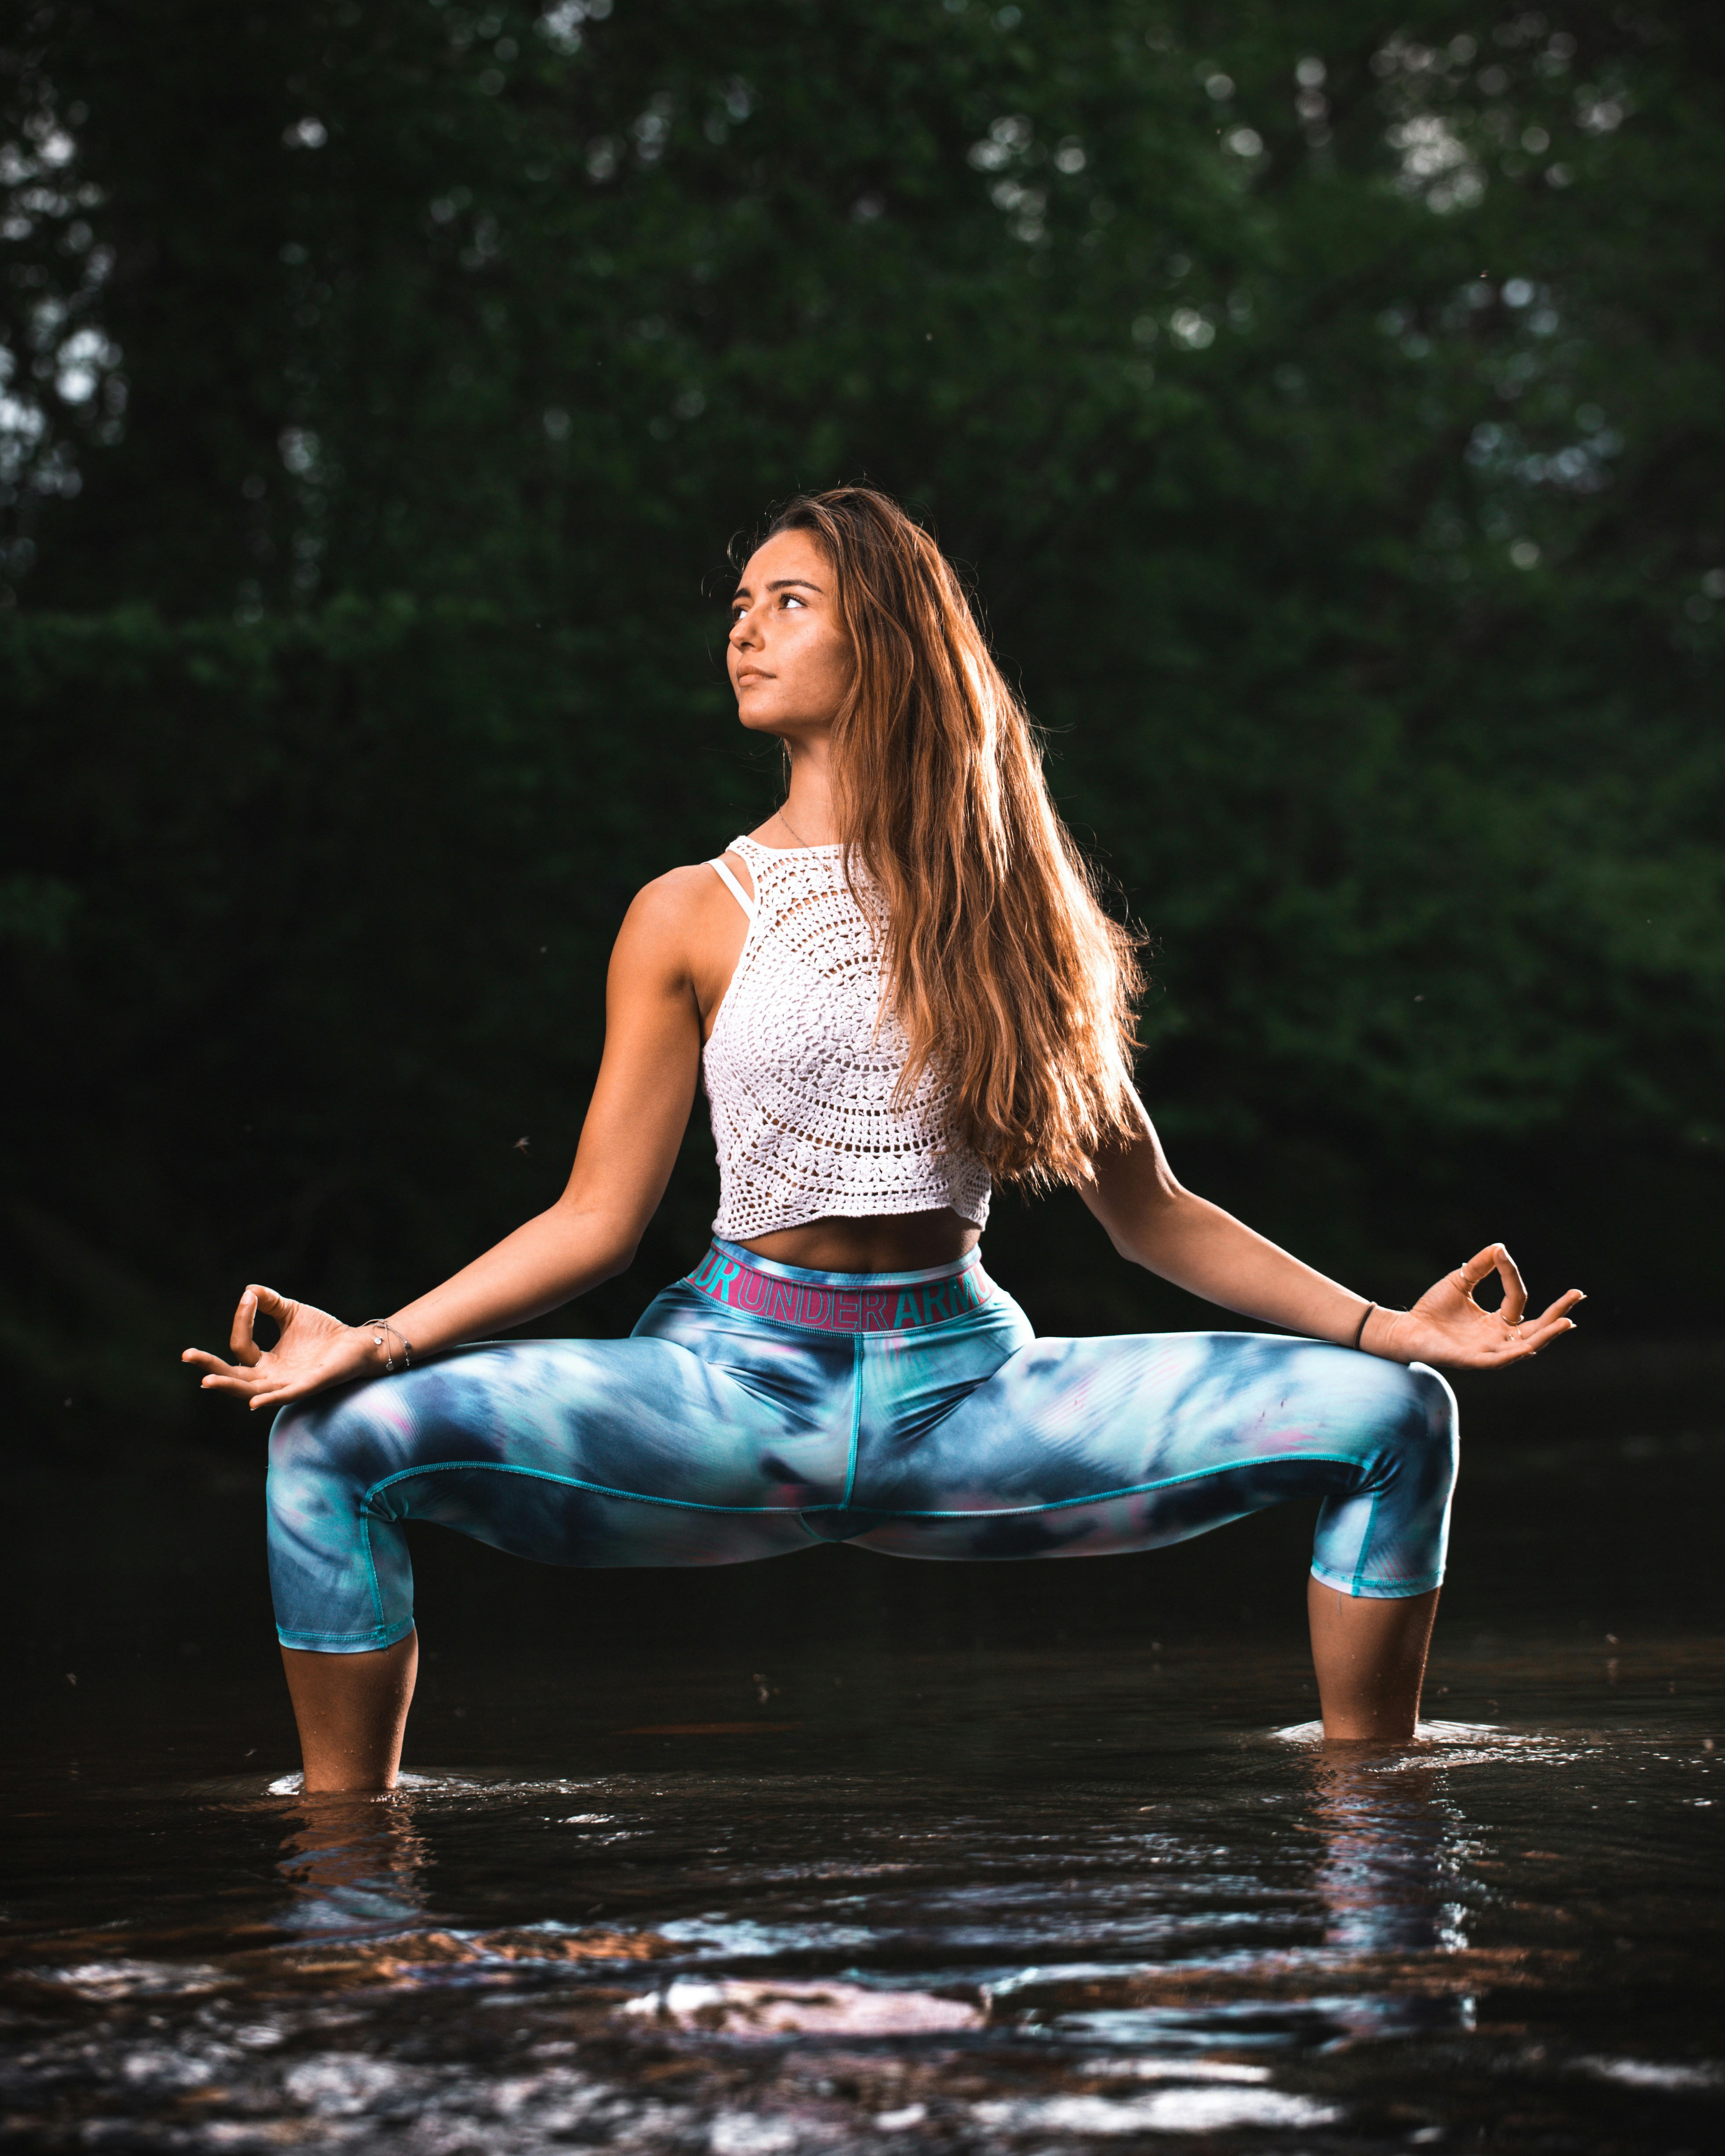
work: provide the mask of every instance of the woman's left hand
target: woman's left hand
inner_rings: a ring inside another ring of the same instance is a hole
[[[1404,1363],[1423,1362],[1455,1368],[1491,1368],[1526,1359],[1574,1327],[1568,1313],[1585,1297],[1580,1290],[1569,1290],[1536,1318],[1526,1317],[1527,1291],[1517,1265],[1502,1244],[1493,1244],[1435,1285],[1407,1312],[1374,1308],[1368,1316],[1359,1345],[1369,1352]],[[1496,1311],[1485,1310],[1473,1299],[1473,1291],[1495,1270],[1502,1281],[1502,1301]]]
[[[207,1351],[188,1348],[181,1360],[203,1372],[200,1389],[224,1392],[246,1400],[250,1409],[280,1406],[334,1384],[375,1373],[385,1361],[376,1327],[349,1327],[327,1312],[286,1297],[260,1284],[251,1284],[240,1297],[230,1333],[231,1363]],[[261,1313],[278,1327],[280,1335],[274,1348],[260,1348],[254,1339],[255,1321]]]

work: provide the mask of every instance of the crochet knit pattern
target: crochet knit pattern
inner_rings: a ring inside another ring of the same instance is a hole
[[[980,1158],[950,1138],[944,1113],[951,1089],[935,1070],[926,1070],[902,1111],[891,1105],[909,1045],[890,1008],[882,1012],[884,980],[877,933],[846,883],[841,845],[774,850],[739,836],[729,849],[746,862],[755,887],[754,916],[702,1059],[722,1185],[714,1233],[739,1241],[830,1215],[858,1217],[952,1209],[978,1227],[987,1224],[991,1178]],[[860,860],[852,873],[865,902],[870,890]]]

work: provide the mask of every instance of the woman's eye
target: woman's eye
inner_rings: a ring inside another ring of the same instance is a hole
[[[787,608],[794,606],[801,609],[806,603],[793,593],[787,593],[783,595],[782,603]]]

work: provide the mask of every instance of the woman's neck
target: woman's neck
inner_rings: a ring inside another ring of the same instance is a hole
[[[792,844],[812,847],[838,843],[843,836],[839,825],[830,757],[830,735],[824,732],[814,738],[790,738],[784,741],[789,767],[788,795],[778,818],[778,829],[788,834]]]

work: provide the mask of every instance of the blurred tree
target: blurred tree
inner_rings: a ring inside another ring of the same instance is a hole
[[[963,562],[1051,739],[1056,790],[1158,940],[1144,1083],[1183,1168],[1307,1253],[1392,1295],[1491,1233],[1527,1236],[1640,1322],[1623,1250],[1649,1260],[1651,1322],[1699,1322],[1719,1295],[1721,924],[1721,21],[1675,3],[1504,14],[1435,3],[1410,27],[1355,0],[1230,8],[1098,0],[986,10],[974,0],[562,0],[547,11],[402,0],[237,13],[201,0],[56,0],[14,12],[0,126],[0,454],[8,863],[0,895],[17,1029],[12,1356],[39,1378],[135,1397],[141,1363],[247,1271],[348,1305],[403,1294],[557,1187],[595,1056],[603,953],[630,889],[767,811],[775,767],[737,740],[717,662],[725,541],[794,488],[866,475],[911,501]],[[1053,1208],[1034,1232],[1009,1205],[993,1240],[1056,1322],[1105,1263]],[[699,1236],[711,1178],[697,1142],[639,1272],[677,1265]],[[120,1292],[136,1317],[100,1367],[89,1301]],[[608,1326],[641,1297],[634,1281],[571,1318]],[[1174,1307],[1114,1281],[1118,1322]]]

